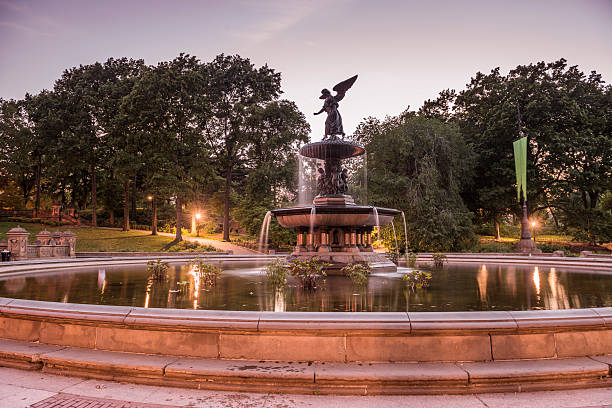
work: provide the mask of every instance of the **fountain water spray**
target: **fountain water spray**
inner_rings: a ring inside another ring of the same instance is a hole
[[[403,220],[404,230],[405,236],[404,234],[405,242],[405,256],[408,257],[408,246],[407,231],[407,227],[405,215],[403,211],[401,211],[402,218]]]
[[[398,259],[399,257],[399,249],[396,232],[393,221],[391,221],[391,224],[395,241],[396,255],[397,253]]]
[[[314,231],[314,227],[316,211],[316,207],[314,204],[311,209],[310,218],[310,223],[309,227],[310,227],[309,231],[311,239],[311,243],[313,247],[315,246]]]
[[[270,210],[266,214],[262,223],[259,240],[258,250],[260,253],[264,251],[267,253],[268,245],[268,240],[269,228],[272,214]]]

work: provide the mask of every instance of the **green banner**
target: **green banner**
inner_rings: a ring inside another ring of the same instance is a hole
[[[527,166],[527,138],[526,136],[518,140],[513,143],[515,160],[515,164],[517,185],[517,198],[520,202],[520,192],[522,188],[524,200],[526,200],[527,196],[527,179],[526,174]]]

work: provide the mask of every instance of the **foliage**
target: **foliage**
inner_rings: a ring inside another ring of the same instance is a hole
[[[162,280],[166,280],[168,278],[168,274],[169,264],[166,262],[164,262],[160,259],[154,261],[152,260],[147,262],[147,273],[149,273],[149,279],[158,281]]]
[[[408,267],[413,268],[416,266],[417,258],[417,254],[413,252],[410,252],[407,257]]]
[[[287,276],[289,269],[284,261],[280,259],[276,259],[266,267],[266,270],[265,270],[268,281],[272,286],[277,287],[284,287],[287,282]]]
[[[319,286],[320,279],[326,276],[324,268],[331,265],[320,261],[317,257],[305,261],[301,261],[297,259],[290,260],[288,265],[291,275],[298,279],[301,285],[304,289],[313,290]]]
[[[371,273],[371,268],[368,264],[360,263],[355,263],[344,266],[341,270],[342,273],[350,278],[353,283],[357,286],[363,286],[367,284],[369,274]]]
[[[512,242],[484,242],[479,244],[474,248],[474,252],[487,253],[502,253],[513,252],[516,245]]]
[[[430,273],[418,270],[414,270],[405,274],[402,279],[406,281],[410,289],[414,291],[417,289],[428,288],[430,284],[432,278],[432,274]]]
[[[475,241],[471,223],[471,215],[463,203],[459,193],[461,187],[471,176],[472,151],[463,141],[456,126],[407,112],[397,117],[387,118],[384,122],[371,118],[360,124],[355,133],[355,138],[367,147],[369,204],[401,209],[407,214],[407,227],[408,237],[404,237],[402,228],[397,233],[400,249],[407,238],[409,248],[418,251],[442,251],[461,250],[471,247]],[[387,238],[383,241],[388,248],[395,244],[387,226]]]
[[[190,274],[198,277],[201,283],[203,283],[208,286],[215,286],[217,281],[218,276],[222,273],[221,267],[205,262],[203,258],[197,257],[191,261],[191,269]]]
[[[198,242],[190,241],[181,241],[171,246],[167,250],[167,252],[217,252],[216,248],[210,245],[200,244]]]
[[[447,257],[445,254],[439,253],[434,253],[436,254],[432,254],[434,268],[441,268],[443,267],[445,262],[447,262]]]

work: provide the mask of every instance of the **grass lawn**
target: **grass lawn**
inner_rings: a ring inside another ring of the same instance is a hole
[[[173,241],[173,237],[161,236],[153,236],[148,233],[130,231],[126,232],[122,231],[102,228],[80,227],[71,227],[67,226],[57,227],[52,227],[40,224],[35,224],[11,222],[0,222],[0,241],[6,241],[6,232],[19,224],[23,228],[30,232],[30,241],[34,242],[37,233],[43,230],[56,231],[70,230],[77,235],[77,240],[76,251],[81,252],[156,252],[161,251],[168,244]]]
[[[571,242],[573,237],[569,235],[549,235],[543,234],[541,235],[536,233],[536,242],[554,242],[554,243],[558,242],[560,243]],[[519,238],[501,237],[499,242],[508,242],[513,243],[519,241]],[[490,235],[478,235],[478,238],[484,241],[493,241],[495,236]]]

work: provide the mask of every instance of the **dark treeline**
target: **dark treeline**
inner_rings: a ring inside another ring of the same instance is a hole
[[[223,219],[223,237],[229,240],[231,207],[249,209],[235,213],[262,218],[266,208],[288,198],[294,190],[295,153],[298,146],[308,141],[309,126],[293,102],[281,99],[280,74],[267,66],[257,67],[239,56],[218,55],[213,61],[204,63],[191,56],[182,54],[172,60],[148,67],[142,60],[121,58],[65,70],[51,90],[16,101],[1,101],[0,131],[2,135],[0,206],[41,209],[41,202],[57,202],[80,209],[81,215],[90,216],[92,225],[97,226],[99,214],[104,214],[106,223],[115,224],[115,216],[122,213],[123,228],[128,231],[137,201],[142,205],[150,202],[155,226],[159,205],[163,208],[175,207],[176,237],[180,241],[184,207],[192,213],[203,211],[211,220],[215,217]]]
[[[180,240],[182,211],[202,212],[210,219],[221,220],[225,240],[236,220],[248,233],[255,234],[267,209],[295,199],[296,147],[308,141],[309,126],[293,102],[281,99],[280,74],[266,66],[255,68],[247,58],[220,55],[207,64],[183,53],[174,60],[147,67],[142,60],[116,59],[66,70],[52,89],[17,101],[1,101],[0,207],[42,208],[54,202],[77,207],[95,225],[122,222],[125,230],[130,228],[130,217],[138,216],[136,203],[151,209],[146,223],[159,216],[175,225]],[[369,204],[402,209],[408,218],[407,241],[410,250],[465,250],[475,245],[475,226],[494,225],[497,237],[504,222],[521,212],[516,193],[512,142],[519,137],[518,117],[520,112],[523,133],[528,136],[528,193],[530,213],[581,239],[596,242],[612,241],[612,90],[595,71],[587,75],[563,60],[519,66],[504,76],[497,68],[487,74],[477,73],[463,91],[445,90],[434,100],[427,100],[420,109],[382,120],[366,118],[351,137],[367,146]],[[291,241],[292,235],[277,228],[271,235],[278,241]],[[402,249],[404,228],[397,228]]]

